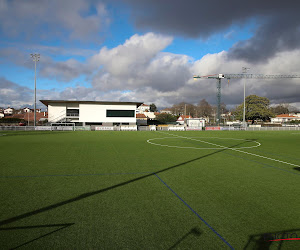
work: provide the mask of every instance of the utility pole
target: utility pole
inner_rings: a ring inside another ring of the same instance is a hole
[[[220,125],[221,117],[221,111],[220,113],[221,109],[220,111],[221,107],[221,78],[218,78],[217,81],[217,125]]]
[[[30,55],[35,63],[35,70],[34,85],[34,128],[36,125],[36,62],[39,61],[40,57],[40,54],[34,53],[35,54],[30,54]]]
[[[245,86],[246,78],[243,78],[244,88],[244,100],[243,115],[243,126],[245,130],[247,126],[245,116],[246,109],[245,108]],[[244,74],[248,73],[246,72],[251,68],[242,67],[242,73]]]

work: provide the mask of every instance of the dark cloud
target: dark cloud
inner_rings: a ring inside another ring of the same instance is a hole
[[[245,41],[241,41],[234,45],[229,51],[229,57],[235,59],[244,59],[250,62],[262,61],[266,62],[272,56],[279,52],[284,51],[294,50],[300,47],[300,20],[298,14],[294,13],[296,11],[292,11],[288,13],[283,13],[279,16],[275,16],[266,21],[265,24],[260,26],[253,37],[250,39]]]
[[[132,7],[132,17],[134,22],[137,27],[143,30],[151,30],[174,35],[179,35],[194,38],[200,37],[204,39],[220,31],[227,29],[233,24],[242,25],[252,18],[256,18],[258,25],[258,29],[252,38],[246,41],[237,43],[230,51],[229,57],[233,58],[242,59],[252,62],[266,60],[274,55],[276,52],[290,50],[300,47],[299,39],[300,37],[300,19],[298,14],[300,7],[300,1],[290,0],[283,1],[279,0],[266,1],[258,0],[247,1],[233,0],[229,1],[217,0],[205,0],[201,1],[197,0],[150,0],[125,0]]]
[[[47,41],[59,38],[63,40],[88,41],[94,41],[99,42],[99,33],[105,30],[110,21],[106,8],[102,1],[84,0],[53,0],[49,1],[45,0],[28,0],[24,1],[14,0],[0,0],[0,35],[2,33],[8,37],[15,39],[16,38],[20,38],[25,41]]]
[[[74,59],[70,59],[63,61],[55,61],[50,57],[46,55],[41,54],[39,62],[37,64],[37,70],[40,76],[50,79],[54,79],[61,82],[69,82],[84,74],[88,75],[92,73],[92,67],[89,67],[89,65],[82,63]],[[0,50],[0,62],[5,63],[5,61],[10,61],[17,65],[33,70],[34,68],[34,63],[31,57],[29,52],[24,51],[14,48],[5,48]]]

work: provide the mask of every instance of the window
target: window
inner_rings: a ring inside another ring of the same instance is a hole
[[[79,109],[67,109],[67,116],[79,116]]]
[[[106,110],[106,117],[134,117],[135,115],[135,110]]]
[[[101,125],[102,126],[103,125],[102,122],[97,122],[99,123],[95,122],[87,122],[84,124],[89,125]]]

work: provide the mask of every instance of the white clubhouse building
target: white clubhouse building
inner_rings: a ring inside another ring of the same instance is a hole
[[[48,122],[52,123],[65,122],[71,122],[80,125],[100,125],[104,126],[125,125],[136,125],[136,110],[143,102],[122,102],[100,101],[79,101],[57,100],[39,100],[48,107]]]

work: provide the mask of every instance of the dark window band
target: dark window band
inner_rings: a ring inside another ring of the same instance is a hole
[[[135,115],[135,110],[106,110],[106,117],[134,117]]]

